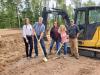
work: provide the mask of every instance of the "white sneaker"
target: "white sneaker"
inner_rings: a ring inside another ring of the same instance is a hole
[[[46,57],[44,57],[43,60],[45,62],[47,62],[48,61]]]

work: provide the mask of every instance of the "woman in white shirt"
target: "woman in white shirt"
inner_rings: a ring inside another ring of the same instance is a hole
[[[29,18],[25,18],[25,24],[23,26],[23,35],[25,46],[26,53],[26,57],[27,57],[31,58],[32,56],[33,43],[32,36],[33,32],[32,25],[30,23]]]

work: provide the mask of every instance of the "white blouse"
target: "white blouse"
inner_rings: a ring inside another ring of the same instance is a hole
[[[32,25],[30,24],[26,25],[24,25],[23,28],[23,36],[25,39],[27,35],[30,36],[33,34],[32,27]]]

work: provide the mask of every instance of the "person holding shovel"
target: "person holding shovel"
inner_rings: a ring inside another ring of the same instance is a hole
[[[69,35],[68,35],[68,32],[66,28],[65,25],[60,25],[59,30],[58,31],[60,34],[61,35],[61,43],[62,45],[61,46],[64,46],[64,58],[66,58],[67,55],[67,46],[69,41]],[[58,54],[60,55],[61,49],[58,51]],[[60,47],[60,48],[62,48]]]
[[[42,17],[39,17],[38,22],[35,23],[33,27],[34,33],[34,44],[35,54],[34,58],[37,58],[38,56],[38,49],[37,44],[41,45],[39,46],[42,47],[43,53],[43,54],[46,60],[47,54],[46,49],[43,37],[44,35],[45,29],[45,25],[42,23],[43,19]]]
[[[25,43],[26,55],[27,58],[31,58],[32,56],[33,43],[32,39],[33,29],[31,24],[30,23],[29,18],[25,18],[25,24],[23,26],[23,30],[22,30],[24,42]]]

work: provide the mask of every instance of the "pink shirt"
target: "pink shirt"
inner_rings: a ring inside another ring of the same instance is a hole
[[[69,41],[69,36],[65,33],[67,32],[61,32],[61,37],[62,43],[70,42]]]

